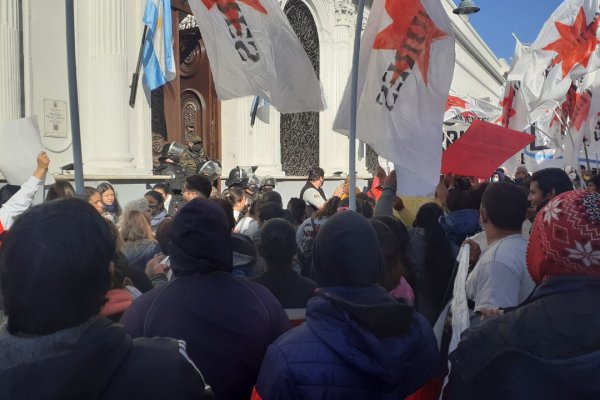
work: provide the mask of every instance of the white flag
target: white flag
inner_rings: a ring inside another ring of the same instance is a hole
[[[431,195],[439,180],[442,147],[441,140],[444,111],[452,77],[455,58],[453,29],[439,0],[374,0],[365,31],[362,37],[359,65],[358,87],[357,138],[371,145],[378,154],[394,163],[398,176],[398,192],[407,195],[424,196]],[[350,84],[348,84],[332,129],[348,135],[350,124]]]
[[[197,21],[208,55],[218,97],[223,100],[253,95],[263,98],[281,112],[286,113],[325,110],[326,104],[319,80],[307,55],[283,12],[275,0],[188,0]]]
[[[600,22],[600,10],[598,6],[598,0],[566,0],[557,8],[546,22],[532,46],[532,57],[529,63],[529,67],[524,76],[524,84],[535,99],[529,106],[532,111],[549,100],[562,102],[572,82],[590,72],[600,68],[600,40],[598,36],[598,29]]]
[[[483,100],[470,96],[448,95],[444,117],[444,121],[453,120],[457,120],[461,122],[471,123],[475,118],[483,121],[493,121],[500,117],[502,113],[502,109]]]

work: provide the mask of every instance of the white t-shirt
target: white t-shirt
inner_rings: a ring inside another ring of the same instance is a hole
[[[481,256],[466,282],[466,292],[467,298],[474,301],[475,305],[474,311],[478,311],[483,308],[501,308],[517,306],[529,296],[535,288],[535,284],[530,276],[526,266],[526,258],[527,240],[520,234],[508,236],[493,243]]]

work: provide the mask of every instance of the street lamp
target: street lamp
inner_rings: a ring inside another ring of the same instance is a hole
[[[462,0],[457,8],[453,10],[453,13],[459,15],[467,15],[476,13],[480,11],[480,8],[475,5],[473,1],[469,0]]]

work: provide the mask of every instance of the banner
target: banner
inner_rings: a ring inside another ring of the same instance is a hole
[[[453,29],[446,13],[440,2],[435,0],[375,0],[361,41],[358,80],[357,138],[372,146],[378,154],[394,163],[398,176],[398,192],[406,195],[427,196],[432,194],[438,182],[441,158],[440,134],[448,92],[452,78],[455,56]],[[350,126],[350,83],[348,83],[333,125],[333,130],[348,135]]]
[[[283,113],[289,113],[325,110],[326,104],[319,80],[305,51],[276,0],[189,0],[189,4],[196,19],[206,48],[217,94],[220,100],[225,100],[247,96],[259,96]]]

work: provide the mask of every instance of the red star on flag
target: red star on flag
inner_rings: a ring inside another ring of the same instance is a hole
[[[591,91],[589,89],[578,95],[575,107],[572,114],[572,119],[571,123],[577,131],[580,131],[582,127],[584,122],[587,120],[590,109],[591,101]]]
[[[420,0],[409,0],[405,1],[391,0],[386,0],[385,9],[393,22],[377,34],[373,48],[380,49],[396,50],[395,61],[395,70],[391,79],[392,86],[402,73],[412,68],[415,61],[419,68],[423,81],[427,86],[430,54],[432,42],[446,37],[447,33],[438,29],[425,10]]]
[[[453,107],[465,109],[466,107],[466,101],[456,96],[448,96],[445,111],[447,111]]]
[[[568,75],[572,68],[578,64],[587,67],[592,53],[600,42],[596,36],[600,17],[596,15],[589,25],[586,25],[586,17],[582,6],[572,26],[555,21],[555,25],[560,37],[555,41],[544,47],[543,50],[554,51],[558,54],[551,60],[551,65],[556,65],[562,62],[562,72],[563,78]]]
[[[242,36],[242,29],[240,21],[240,16],[239,7],[236,0],[202,0],[203,3],[209,11],[216,3],[218,8],[224,15],[226,20],[230,22],[235,29],[238,36]],[[239,0],[239,2],[245,4],[250,7],[263,14],[267,14],[267,12],[259,0]]]
[[[513,85],[510,85],[509,93],[507,95],[499,104],[503,108],[502,115],[500,118],[500,124],[504,126],[504,127],[508,127],[508,123],[513,116],[516,115],[516,111],[512,108],[515,95],[515,89]]]

